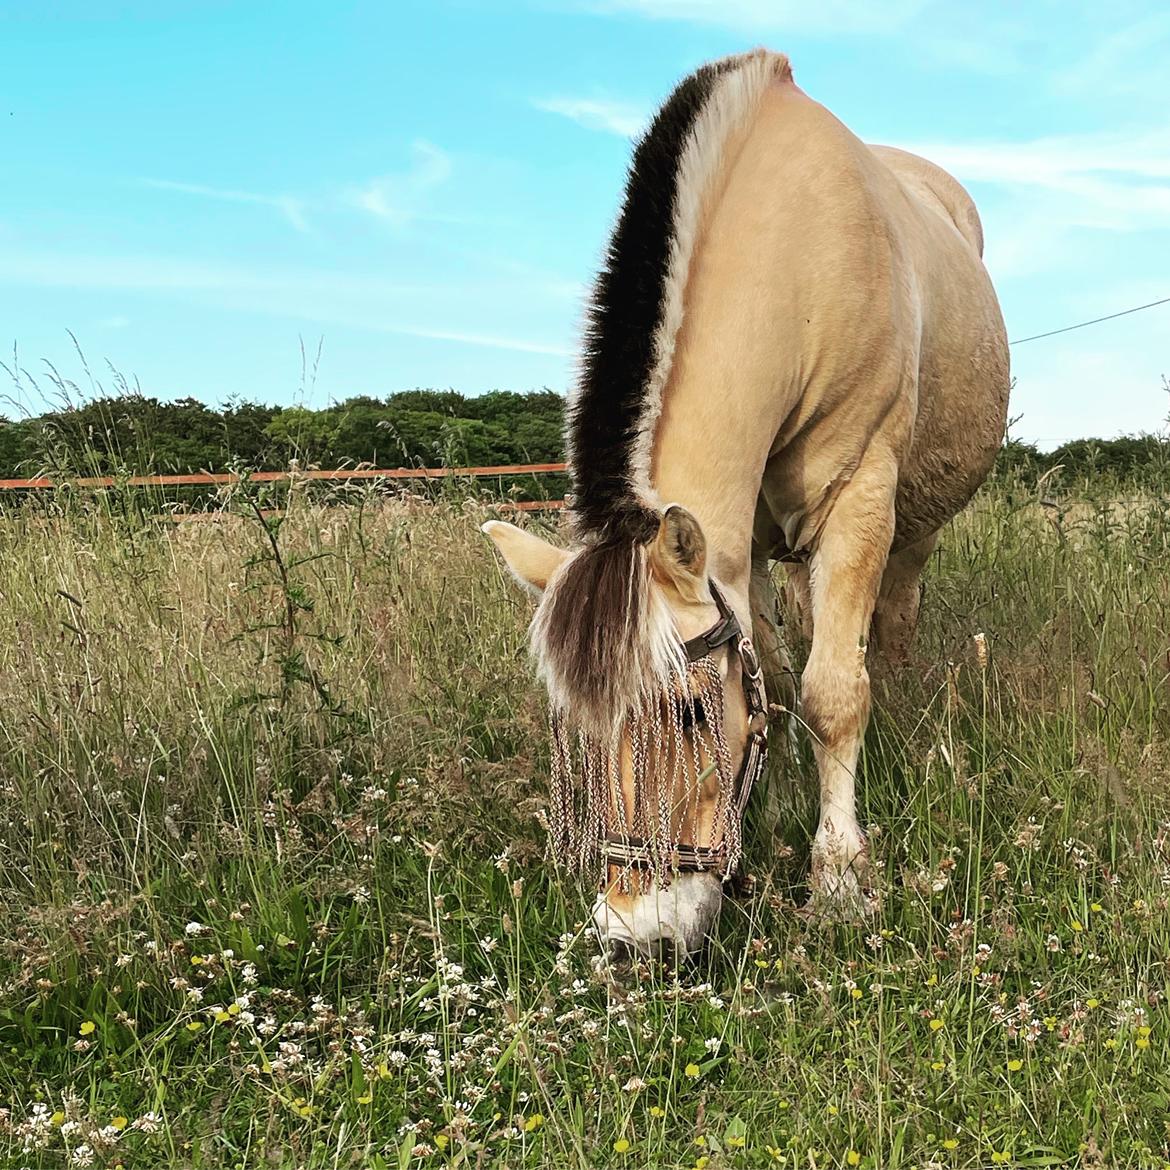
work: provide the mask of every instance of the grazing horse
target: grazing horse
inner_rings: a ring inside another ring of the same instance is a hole
[[[814,904],[852,915],[867,905],[866,842],[855,811],[855,770],[871,703],[867,660],[874,651],[904,657],[916,627],[920,574],[944,524],[965,505],[990,469],[1004,432],[1009,384],[1007,341],[997,300],[982,262],[982,230],[973,202],[953,178],[929,162],[897,149],[866,145],[795,84],[786,56],[761,50],[707,64],[678,84],[635,149],[620,213],[589,303],[580,376],[567,411],[575,546],[566,551],[505,522],[483,526],[516,577],[540,596],[530,642],[549,694],[553,733],[553,843],[603,874],[593,917],[603,941],[651,952],[667,942],[684,952],[697,948],[718,914],[723,883],[738,865],[743,806],[762,765],[765,716],[760,675],[778,662],[770,562],[786,561],[811,643],[801,682],[801,715],[813,739],[822,799],[810,870]]]

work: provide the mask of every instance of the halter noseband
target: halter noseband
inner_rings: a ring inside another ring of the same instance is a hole
[[[739,656],[749,727],[748,738],[733,789],[735,814],[742,820],[754,786],[764,771],[767,755],[767,705],[762,669],[751,639],[744,634],[738,619],[714,581],[709,581],[709,588],[721,617],[709,630],[683,643],[682,648],[688,663],[696,663],[726,645]],[[653,845],[643,838],[624,834],[607,833],[601,841],[604,864],[641,869],[656,869]],[[670,849],[670,869],[675,873],[704,872],[721,868],[727,859],[727,847],[725,843],[715,847],[679,844]],[[722,880],[727,881],[734,876],[732,872],[723,872]]]

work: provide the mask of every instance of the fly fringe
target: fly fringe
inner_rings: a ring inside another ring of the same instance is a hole
[[[607,835],[644,842],[648,865],[645,871],[661,889],[669,886],[678,849],[685,834],[696,845],[702,785],[709,774],[717,776],[717,789],[709,845],[717,851],[720,876],[726,879],[737,867],[742,851],[741,825],[734,792],[735,781],[725,732],[723,680],[716,662],[708,656],[687,665],[686,686],[649,693],[626,723],[605,740],[580,728],[566,712],[554,710],[550,718],[551,750],[550,832],[553,854],[586,875],[597,866],[604,887],[607,875],[602,851]],[[632,783],[629,803],[622,787],[622,754],[627,754]],[[616,887],[623,893],[631,893],[630,866],[625,866]]]

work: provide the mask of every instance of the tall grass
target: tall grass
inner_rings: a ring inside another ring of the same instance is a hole
[[[637,969],[614,981],[584,928],[589,893],[545,860],[542,821],[546,752],[543,708],[524,653],[528,608],[480,537],[481,503],[374,500],[329,508],[294,491],[281,518],[246,484],[221,522],[171,525],[92,504],[18,510],[0,521],[0,1090],[0,1160],[10,1166],[864,1166],[1163,1165],[1169,1160],[1167,1042],[1170,864],[1170,519],[1158,498],[1037,505],[1028,492],[989,491],[949,530],[929,577],[917,658],[907,672],[878,680],[860,793],[885,894],[881,910],[863,927],[827,924],[801,912],[814,805],[810,759],[781,752],[750,826],[754,895],[727,906],[709,951],[679,973]]]

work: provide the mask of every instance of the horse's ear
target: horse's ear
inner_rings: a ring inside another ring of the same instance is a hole
[[[482,530],[496,545],[512,573],[522,585],[539,594],[544,590],[554,572],[569,557],[569,553],[548,543],[544,540],[509,523],[498,521],[489,521],[482,526]]]
[[[671,504],[666,509],[660,522],[658,534],[651,548],[652,564],[659,574],[671,582],[687,600],[699,602],[708,600],[707,573],[707,541],[698,520],[683,505]]]

